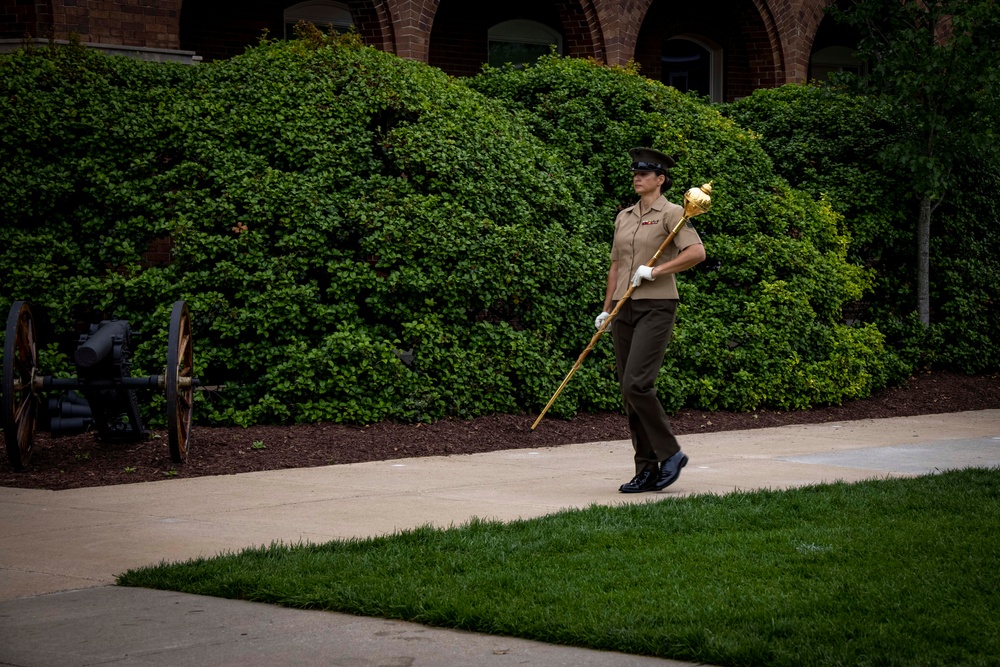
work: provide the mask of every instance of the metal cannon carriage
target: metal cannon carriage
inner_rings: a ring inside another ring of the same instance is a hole
[[[103,442],[136,442],[150,437],[140,414],[136,390],[161,390],[165,392],[168,440],[171,457],[175,463],[182,463],[188,455],[191,431],[193,393],[199,382],[193,375],[193,350],[189,309],[184,301],[175,301],[171,314],[166,362],[163,375],[131,377],[132,332],[127,321],[114,318],[91,325],[89,333],[81,335],[74,356],[77,378],[63,378],[41,375],[38,366],[38,311],[26,301],[15,301],[9,312],[3,349],[2,382],[0,386],[0,417],[9,461],[14,470],[23,470],[29,463],[37,430],[50,430],[54,436],[94,430]],[[45,392],[61,392],[61,396],[45,398]]]

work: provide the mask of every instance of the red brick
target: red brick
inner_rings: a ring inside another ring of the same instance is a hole
[[[815,35],[824,17],[823,8],[833,0],[716,0],[684,4],[669,0],[518,0],[470,3],[463,0],[347,0],[358,32],[366,43],[407,58],[426,61],[454,75],[475,74],[487,56],[487,31],[491,25],[514,18],[535,20],[561,32],[564,53],[579,57],[591,57],[615,66],[636,60],[645,76],[660,77],[660,48],[664,37],[693,33],[720,45],[724,52],[725,98],[747,95],[756,86],[804,80]],[[54,0],[50,3],[16,0],[0,17],[0,38],[52,35],[64,39],[73,31],[84,41],[193,50],[207,60],[229,57],[256,43],[264,29],[274,38],[284,33],[281,5],[270,0],[117,0]]]

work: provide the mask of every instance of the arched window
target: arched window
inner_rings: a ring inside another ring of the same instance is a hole
[[[539,22],[528,20],[510,20],[495,25],[488,30],[489,50],[489,65],[498,67],[508,63],[521,65],[533,63],[539,57],[548,53],[552,45],[556,46],[557,52],[562,53],[562,37],[557,31]]]
[[[722,84],[723,80],[722,55],[722,48],[703,37],[680,35],[667,40],[664,44],[661,60],[661,78],[662,82],[683,92],[695,91],[700,95],[709,97],[712,101],[721,102],[723,98]]]
[[[858,74],[863,74],[863,63],[855,57],[851,48],[844,46],[830,46],[813,52],[810,63],[810,79],[825,81],[831,73],[846,71]]]
[[[345,3],[326,0],[309,0],[288,7],[284,11],[285,39],[294,38],[294,26],[300,21],[311,23],[321,30],[326,30],[331,24],[338,32],[343,32],[353,25],[352,16]]]
[[[839,23],[828,14],[819,25],[812,44],[808,76],[809,80],[826,81],[831,74],[845,71],[865,75],[865,64],[854,56],[854,51],[861,38],[861,32],[856,28]],[[847,0],[836,0],[835,5],[841,9],[846,9],[848,4]]]

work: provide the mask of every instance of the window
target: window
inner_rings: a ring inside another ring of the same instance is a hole
[[[665,41],[661,59],[661,78],[662,82],[683,92],[695,92],[700,95],[710,97],[711,101],[722,102],[722,48],[703,38],[690,36],[679,36]]]
[[[831,46],[819,50],[813,53],[810,63],[810,78],[819,81],[825,81],[832,73],[845,71],[863,75],[863,63],[853,55],[853,50],[845,46]]]
[[[311,23],[321,30],[326,30],[331,24],[338,32],[343,32],[353,25],[352,17],[345,3],[322,0],[310,0],[288,7],[284,11],[285,39],[291,39],[294,35],[294,26],[300,21]]]
[[[562,37],[558,32],[539,22],[527,20],[510,20],[495,25],[488,30],[489,50],[489,65],[498,67],[508,63],[521,66],[532,63],[539,57],[548,53],[554,44],[558,53],[562,51]]]

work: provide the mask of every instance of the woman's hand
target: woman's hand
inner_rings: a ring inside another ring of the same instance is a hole
[[[651,281],[655,280],[652,267],[644,265],[637,269],[631,281],[633,287],[639,287],[644,279]]]

